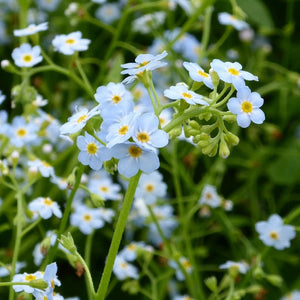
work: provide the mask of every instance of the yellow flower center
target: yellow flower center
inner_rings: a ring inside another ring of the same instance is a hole
[[[191,99],[192,97],[192,95],[188,93],[184,92],[183,91],[182,95],[184,98],[188,98]]]
[[[20,137],[22,137],[26,136],[27,132],[26,129],[22,128],[21,128],[17,130],[17,135]]]
[[[159,118],[160,124],[162,127],[165,123],[166,125],[166,120],[164,118],[160,117]]]
[[[128,151],[130,155],[130,156],[135,157],[135,158],[140,156],[142,152],[142,151],[139,147],[135,146],[131,146],[128,150]]]
[[[90,214],[85,214],[83,217],[84,220],[86,221],[90,221],[92,218]]]
[[[50,198],[45,198],[43,202],[44,202],[45,205],[50,206],[54,203],[53,202]]]
[[[71,38],[69,39],[68,39],[64,42],[67,44],[71,45],[75,43],[75,40]]]
[[[86,114],[81,116],[77,119],[77,123],[80,123],[87,119],[87,115]]]
[[[190,269],[191,268],[191,264],[188,260],[184,260],[182,263],[183,267],[186,269]]]
[[[229,68],[228,71],[230,73],[235,76],[239,75],[239,71],[233,68]]]
[[[252,103],[248,102],[249,101],[245,101],[243,102],[241,107],[243,112],[248,113],[252,112]]]
[[[48,168],[52,166],[51,165],[45,161],[42,161],[42,163],[44,166]]]
[[[112,102],[116,103],[115,104],[119,103],[122,99],[119,95],[114,95],[112,98]]]
[[[118,132],[119,132],[120,135],[125,135],[128,131],[128,127],[129,126],[125,125],[121,127]]]
[[[134,244],[130,244],[128,247],[128,249],[132,251],[136,250],[137,246]]]
[[[142,67],[148,64],[150,62],[147,61],[142,63],[138,66],[141,67]]]
[[[90,143],[87,145],[87,149],[88,153],[94,155],[97,151],[98,149],[96,144],[94,143]]]
[[[147,192],[152,192],[154,189],[154,185],[152,184],[148,184],[148,186],[147,184],[145,188]]]
[[[123,262],[123,263],[120,264],[121,268],[125,269],[129,266],[127,264]]]
[[[207,200],[211,200],[212,198],[212,194],[210,193],[206,193],[205,197]]]
[[[270,237],[275,240],[279,239],[278,238],[278,233],[273,231],[271,232],[270,233]]]
[[[27,281],[31,281],[36,279],[36,276],[31,274],[27,274],[25,277],[26,282]]]
[[[27,63],[31,62],[33,58],[32,55],[28,54],[25,54],[23,57],[23,61],[27,62]]]
[[[140,132],[139,134],[138,132],[137,138],[140,142],[145,143],[149,141],[150,139],[149,135],[148,134],[144,132]]]
[[[207,73],[200,70],[199,69],[198,74],[203,77],[208,78],[209,76]]]
[[[101,186],[100,189],[101,192],[107,193],[109,190],[106,186]]]

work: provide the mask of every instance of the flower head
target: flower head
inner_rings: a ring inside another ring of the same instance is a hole
[[[80,31],[76,31],[71,33],[67,35],[63,34],[62,35],[58,35],[53,39],[52,44],[54,46],[55,50],[66,55],[71,55],[75,53],[77,51],[84,51],[88,49],[88,46],[91,41],[88,39],[82,39],[82,34]]]
[[[231,25],[236,29],[239,31],[250,28],[249,27],[249,24],[244,21],[239,19],[232,15],[226,12],[223,12],[218,14],[218,18],[219,22],[223,25]]]
[[[219,207],[221,204],[221,199],[216,190],[216,187],[211,185],[205,185],[202,192],[199,200],[199,204],[202,205],[204,204],[215,208],[215,207]]]
[[[38,212],[39,215],[44,219],[49,219],[53,214],[57,217],[60,218],[62,217],[62,213],[57,203],[50,198],[48,197],[38,197],[29,203],[28,208],[33,212]]]
[[[227,106],[232,113],[237,115],[237,122],[239,126],[245,128],[250,125],[251,121],[257,124],[262,124],[265,119],[265,114],[260,108],[264,102],[263,98],[256,92],[252,92],[249,88],[245,86],[237,91],[237,97],[229,99]]]
[[[14,32],[13,32],[15,36],[25,36],[32,35],[38,32],[47,30],[48,28],[48,22],[45,22],[38,25],[32,24],[31,24],[27,27],[23,29],[14,30]]]
[[[295,228],[290,225],[284,225],[281,216],[274,214],[269,217],[268,221],[261,221],[256,223],[255,226],[256,230],[259,234],[259,238],[265,245],[269,246],[273,246],[275,249],[280,250],[290,247],[290,240],[296,236]]]
[[[218,74],[219,78],[225,82],[230,83],[234,84],[233,85],[237,90],[245,86],[245,80],[253,80],[258,81],[258,77],[248,72],[242,70],[242,66],[237,62],[223,62],[219,59],[215,59],[211,62],[211,66],[214,71]]]
[[[31,47],[31,45],[27,43],[23,43],[20,47],[14,49],[12,53],[12,58],[13,58],[16,65],[20,67],[31,67],[39,63],[43,60],[43,58],[40,54],[41,50],[39,46],[35,46]]]
[[[205,72],[198,64],[189,62],[184,62],[183,65],[188,72],[189,72],[189,76],[195,81],[198,82],[202,82],[208,87],[212,89],[214,88],[212,82],[212,80],[210,74]]]
[[[129,277],[130,278],[138,279],[138,271],[136,267],[129,263],[121,256],[117,255],[114,265],[113,270],[114,273],[119,280],[123,280]]]
[[[172,86],[164,91],[164,96],[170,99],[175,100],[181,99],[185,100],[188,104],[194,105],[198,104],[207,106],[209,105],[205,100],[204,101],[202,96],[188,89],[188,87],[183,83],[177,83],[176,86]]]
[[[245,274],[249,269],[249,265],[247,263],[243,262],[235,262],[230,260],[224,263],[225,264],[220,265],[220,269],[226,269],[235,268],[237,269],[239,273]]]

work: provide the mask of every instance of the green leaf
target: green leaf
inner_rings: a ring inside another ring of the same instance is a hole
[[[274,24],[270,13],[266,5],[260,0],[237,0],[237,2],[241,9],[246,13],[248,17],[250,22],[261,27],[273,28]]]
[[[285,154],[279,156],[278,160],[271,164],[269,168],[268,167],[267,172],[269,176],[274,183],[285,185],[290,185],[295,183],[299,180],[300,174],[300,164],[299,153],[290,151]]]

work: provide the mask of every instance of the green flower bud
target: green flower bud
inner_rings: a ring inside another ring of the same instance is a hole
[[[190,120],[189,123],[190,127],[194,129],[200,130],[201,126],[200,125],[198,122],[194,120]]]
[[[263,270],[259,267],[257,267],[254,271],[254,273],[253,271],[254,278],[259,280],[263,278],[265,274]]]
[[[75,174],[78,168],[79,167],[75,167],[72,171],[70,175],[67,178],[67,182],[68,188],[72,188],[74,185],[76,181],[76,176]]]
[[[239,272],[239,267],[237,266],[231,266],[228,271],[229,271],[229,273],[230,277],[234,279],[238,276]]]
[[[10,61],[6,60],[2,60],[1,63],[1,65],[2,69],[8,72],[12,73],[16,73],[18,72],[14,65],[13,64],[12,65]]]
[[[230,132],[227,132],[224,136],[226,142],[230,144],[229,145],[235,146],[239,143],[239,139],[238,136],[237,136]]]
[[[60,244],[68,250],[73,254],[76,254],[77,250],[76,245],[75,247],[74,241],[72,237],[70,232],[68,232],[68,236],[61,235],[60,239],[59,240]]]
[[[191,89],[192,91],[196,91],[197,90],[202,86],[203,86],[203,82],[199,82],[193,81],[193,83]]]
[[[223,120],[229,123],[237,122],[236,121],[236,115],[231,114],[229,115],[225,115],[223,116]]]
[[[219,77],[218,75],[214,70],[210,69],[209,72],[211,76],[212,82],[215,88],[216,87],[217,87],[219,83]]]
[[[203,113],[199,115],[199,120],[203,120],[204,118],[205,121],[209,121],[211,119],[212,115],[211,113],[207,112],[205,113]]]
[[[226,142],[224,139],[221,139],[219,149],[219,156],[225,159],[229,156],[230,152],[230,151]]]
[[[111,174],[113,174],[117,169],[117,160],[114,158],[111,159],[111,160],[104,162],[103,161],[103,166],[106,171]]]
[[[31,286],[31,287],[39,289],[44,290],[48,287],[48,283],[42,279],[35,279],[37,280],[33,280],[29,282],[29,286]]]
[[[42,241],[40,246],[41,252],[44,256],[47,255],[49,248],[50,250],[51,244],[51,236],[49,237],[47,237]]]
[[[212,276],[208,278],[204,281],[206,285],[212,292],[216,292],[217,290],[217,280],[215,276]]]
[[[90,193],[91,199],[95,207],[100,207],[104,206],[104,201],[103,197],[102,197],[99,195],[94,193]]]
[[[125,282],[122,286],[122,290],[127,292],[132,295],[136,294],[138,293],[140,289],[139,282],[136,280],[133,280]]]
[[[270,275],[265,275],[265,279],[269,281],[272,285],[279,287],[283,286],[282,285],[283,280],[282,279],[279,275],[272,274]]]
[[[218,144],[216,143],[212,143],[202,149],[202,153],[211,157],[215,156],[217,152],[218,148]]]
[[[207,145],[208,144],[207,141],[211,138],[209,134],[205,133],[202,133],[197,135],[193,138],[193,142],[197,144],[198,144],[198,146],[202,147]],[[201,144],[202,142],[202,146]]]
[[[171,140],[172,139],[176,138],[181,135],[182,131],[182,130],[181,126],[179,126],[174,128],[169,132],[169,136]]]

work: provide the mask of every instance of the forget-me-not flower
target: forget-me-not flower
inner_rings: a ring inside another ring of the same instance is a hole
[[[40,46],[35,46],[31,47],[31,45],[27,43],[23,43],[20,47],[14,49],[12,53],[12,57],[14,60],[14,62],[17,66],[22,67],[31,67],[39,63],[43,60],[43,57],[39,54],[41,54],[41,50]]]

